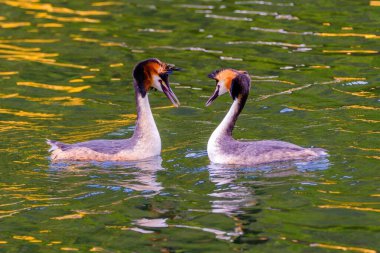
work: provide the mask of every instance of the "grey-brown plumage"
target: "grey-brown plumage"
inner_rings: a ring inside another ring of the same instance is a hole
[[[214,72],[208,76],[217,81],[216,89],[214,93],[207,102],[206,105],[210,105],[219,95],[229,92],[234,101],[228,113],[220,124],[212,134],[208,142],[207,150],[210,160],[215,163],[226,164],[231,164],[252,165],[264,163],[276,162],[305,159],[305,160],[312,159],[328,154],[323,149],[311,148],[304,148],[294,144],[286,142],[274,140],[250,141],[238,141],[232,138],[232,132],[238,117],[244,107],[249,94],[250,86],[250,78],[247,72],[230,69],[219,70]]]

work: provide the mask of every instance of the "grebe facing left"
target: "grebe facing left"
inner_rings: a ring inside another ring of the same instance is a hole
[[[135,66],[133,72],[135,95],[137,111],[137,118],[135,130],[133,135],[130,139],[112,140],[95,140],[72,144],[67,144],[51,140],[46,141],[51,145],[50,151],[52,151],[51,156],[52,160],[70,160],[93,161],[125,161],[140,160],[160,155],[161,151],[161,139],[152,114],[148,98],[148,91],[153,88],[165,93],[174,106],[179,107],[179,101],[169,86],[168,75],[173,71],[179,69],[171,65],[167,64],[157,59],[153,58],[142,61]]]
[[[232,138],[232,132],[238,117],[242,110],[248,97],[251,84],[249,74],[245,71],[240,71],[232,69],[223,69],[212,72],[208,77],[212,79],[216,80],[216,89],[214,93],[207,101],[206,106],[208,106],[219,96],[227,92],[229,92],[233,100],[232,106],[220,124],[213,132],[208,142],[207,149],[209,158],[213,163],[224,164],[248,165],[295,160],[307,160],[319,157],[327,154],[324,149],[314,148],[304,148],[291,143],[274,140],[250,141],[238,141]]]

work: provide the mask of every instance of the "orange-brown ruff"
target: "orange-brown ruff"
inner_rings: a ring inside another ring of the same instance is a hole
[[[312,148],[304,148],[291,143],[274,140],[250,141],[238,141],[232,138],[232,133],[233,129],[239,115],[244,107],[249,94],[250,86],[250,78],[247,72],[230,69],[216,70],[208,76],[216,81],[216,89],[214,93],[209,99],[206,104],[208,106],[219,96],[227,92],[229,92],[233,100],[232,106],[220,124],[213,132],[208,142],[207,149],[209,158],[213,163],[226,164],[249,165],[253,165],[265,163],[305,159],[303,160],[313,159],[327,154],[324,149]]]
[[[168,76],[171,72],[178,69],[171,65],[166,64],[157,59],[152,58],[141,62],[136,65],[133,71],[134,84],[137,112],[137,118],[135,131],[133,135],[130,139],[113,140],[95,140],[72,144],[67,144],[50,140],[46,142],[51,145],[51,158],[54,160],[71,160],[94,161],[125,161],[140,160],[160,155],[161,149],[161,139],[152,114],[148,98],[148,92],[152,87],[164,93],[175,106],[179,106],[179,102],[169,85]]]

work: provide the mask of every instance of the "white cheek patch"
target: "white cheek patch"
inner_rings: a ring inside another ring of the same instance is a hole
[[[226,81],[222,80],[218,82],[219,90],[218,96],[219,94],[219,96],[224,94],[229,91],[228,90],[226,87],[225,82]]]
[[[162,92],[163,91],[161,85],[160,81],[162,81],[160,77],[158,75],[154,75],[153,78],[153,82],[152,86],[157,89],[157,90]]]

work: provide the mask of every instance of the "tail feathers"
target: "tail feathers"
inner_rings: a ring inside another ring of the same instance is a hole
[[[48,151],[48,152],[52,152],[58,149],[62,149],[62,147],[66,144],[56,141],[47,139],[46,142],[48,144],[51,146],[49,150]]]
[[[312,148],[310,149],[318,155],[316,156],[328,156],[328,154],[326,150],[322,148]]]

